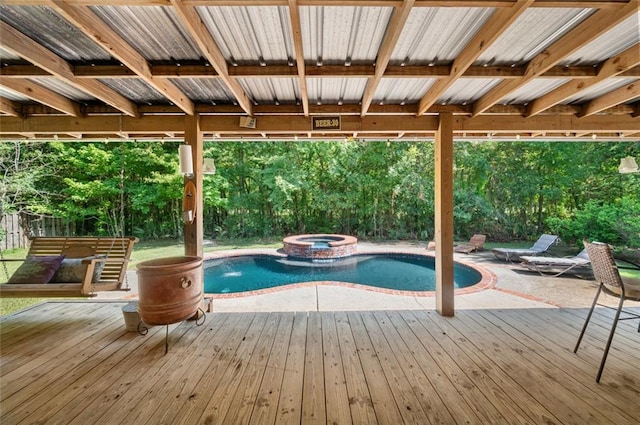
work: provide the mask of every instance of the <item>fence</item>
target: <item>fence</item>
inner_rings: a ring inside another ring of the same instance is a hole
[[[61,236],[71,234],[70,229],[69,222],[62,219],[45,216],[26,214],[7,214],[2,216],[0,221],[3,229],[2,236],[0,243],[0,249],[5,250],[27,247],[29,237],[40,236]]]

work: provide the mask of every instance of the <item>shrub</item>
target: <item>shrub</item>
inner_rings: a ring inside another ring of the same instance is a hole
[[[604,203],[596,201],[588,201],[582,209],[576,211],[573,217],[567,219],[551,218],[546,222],[550,229],[568,243],[578,243],[584,238],[591,240],[596,240],[616,245],[636,247],[640,246],[640,201],[629,197],[624,197],[609,203]]]

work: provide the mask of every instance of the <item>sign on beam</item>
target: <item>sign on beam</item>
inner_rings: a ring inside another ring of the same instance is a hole
[[[341,116],[331,116],[327,117],[317,116],[312,116],[312,130],[341,130]]]

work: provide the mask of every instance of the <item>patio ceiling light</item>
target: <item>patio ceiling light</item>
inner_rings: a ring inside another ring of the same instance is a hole
[[[639,168],[634,157],[630,156],[628,156],[621,159],[619,167],[619,172],[622,173],[635,173],[639,171]]]
[[[203,173],[206,174],[214,174],[216,173],[216,169],[215,165],[214,158],[204,158],[203,161]]]
[[[192,150],[190,145],[182,144],[179,148],[179,157],[180,171],[185,177],[189,177],[193,176]]]

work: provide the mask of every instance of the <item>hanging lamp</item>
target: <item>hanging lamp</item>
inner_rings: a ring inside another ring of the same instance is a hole
[[[193,177],[193,168],[192,151],[191,146],[186,144],[182,144],[179,148],[179,156],[180,172],[187,177]]]
[[[620,173],[624,174],[629,173],[635,173],[639,171],[639,169],[638,165],[635,160],[635,158],[631,156],[628,156],[621,159],[620,164],[618,169]]]

